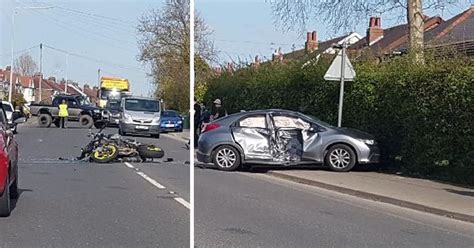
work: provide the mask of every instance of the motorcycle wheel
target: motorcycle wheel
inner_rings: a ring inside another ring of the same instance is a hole
[[[164,156],[164,152],[162,148],[152,145],[139,145],[137,149],[138,152],[140,157],[144,160],[148,158],[161,158]]]
[[[115,159],[118,155],[119,151],[117,147],[115,145],[111,144],[104,144],[101,151],[97,150],[93,151],[91,155],[91,158],[94,162],[99,163],[106,163],[110,162]]]

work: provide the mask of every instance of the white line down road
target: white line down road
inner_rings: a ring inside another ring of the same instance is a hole
[[[128,168],[136,170],[135,171],[135,173],[143,178],[151,184],[157,188],[161,190],[164,189],[166,189],[166,187],[159,183],[154,179],[150,177],[143,172],[138,169],[131,164],[127,162],[124,163]],[[180,197],[174,197],[173,199],[185,207],[189,209],[191,208],[189,203],[187,201]]]

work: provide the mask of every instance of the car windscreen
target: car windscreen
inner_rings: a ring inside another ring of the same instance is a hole
[[[160,110],[160,106],[159,101],[154,100],[136,99],[127,99],[125,102],[125,109],[131,111],[135,111],[154,112],[159,112]]]
[[[161,116],[166,117],[179,117],[179,114],[177,112],[173,111],[163,111],[161,115]]]
[[[311,115],[304,115],[313,121],[317,124],[321,125],[319,126],[328,127],[334,127],[328,123],[327,123],[323,121],[322,121],[316,117]]]
[[[108,105],[108,109],[113,110],[120,110],[120,103],[118,102],[109,102]]]
[[[3,107],[6,112],[13,112],[13,111],[12,107],[8,104],[4,104]]]

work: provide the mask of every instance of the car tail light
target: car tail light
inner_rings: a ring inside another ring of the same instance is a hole
[[[212,124],[205,125],[202,131],[202,133],[203,133],[216,129],[220,127],[220,125],[216,123],[210,123]]]

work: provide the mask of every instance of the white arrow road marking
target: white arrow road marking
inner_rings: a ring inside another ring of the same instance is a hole
[[[152,178],[147,175],[143,172],[139,171],[139,169],[134,167],[133,165],[127,162],[124,163],[128,168],[133,169],[134,169],[136,174],[140,176],[153,185],[157,188],[161,190],[162,189],[166,189],[166,187],[162,185]],[[185,207],[189,209],[191,208],[190,203],[180,197],[174,197],[173,199]]]

